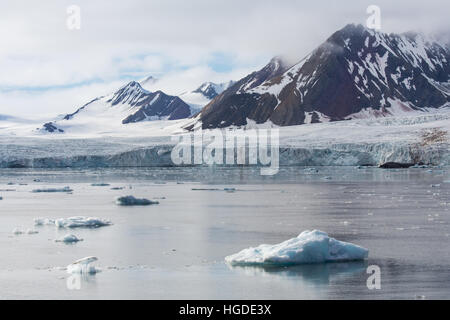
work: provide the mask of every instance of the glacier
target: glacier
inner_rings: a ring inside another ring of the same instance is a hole
[[[369,250],[357,245],[337,240],[328,236],[328,234],[319,230],[305,230],[298,237],[290,239],[278,244],[272,245],[263,244],[257,247],[251,247],[229,256],[225,258],[226,263],[234,266],[239,265],[246,266],[244,265],[265,266],[269,265],[278,266],[285,266],[303,264],[351,261],[368,259]]]
[[[450,106],[426,112],[413,112],[408,116],[400,116],[371,119],[361,119],[283,127],[267,124],[251,124],[250,129],[265,128],[279,129],[280,143],[280,166],[338,166],[379,165],[386,162],[417,163],[450,166]],[[160,121],[132,124],[114,131],[76,131],[55,136],[38,134],[28,131],[28,127],[18,131],[17,127],[0,129],[0,168],[52,168],[121,167],[151,167],[174,166],[170,156],[175,144],[170,137],[188,133],[181,128],[192,122],[192,118],[176,121]],[[238,134],[245,134],[247,127],[227,128]],[[432,140],[436,132],[441,134],[438,139]]]

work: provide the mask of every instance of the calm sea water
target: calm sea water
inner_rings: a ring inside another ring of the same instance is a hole
[[[260,176],[257,168],[174,168],[63,170],[38,170],[10,169],[0,170],[0,248],[0,299],[52,299],[301,299],[381,299],[450,298],[450,183],[449,168],[392,170],[334,167],[318,168],[318,174],[298,167],[284,168],[275,176]],[[283,268],[229,267],[224,262],[224,257],[248,247],[265,243],[274,244],[296,236],[305,229],[319,229],[340,240],[355,243],[370,249],[368,261],[363,262],[311,265]],[[37,217],[61,218],[80,215],[107,218],[113,222],[112,226],[95,229],[64,230],[49,226],[34,227],[33,219]],[[95,275],[73,278],[61,268],[80,258],[92,255],[100,258],[96,264],[103,271]],[[160,200],[160,205],[144,207],[118,207],[114,199],[121,194]],[[371,264],[381,268],[381,290],[368,290],[366,283],[368,276],[366,269]],[[72,233],[85,240],[71,246],[53,242],[67,233]],[[71,186],[72,193],[31,193],[32,189]],[[17,235],[12,234],[13,228],[34,228],[40,233]],[[102,182],[111,186],[97,187],[90,184]],[[222,188],[235,188],[234,192],[227,192]],[[124,190],[110,190],[121,186]]]

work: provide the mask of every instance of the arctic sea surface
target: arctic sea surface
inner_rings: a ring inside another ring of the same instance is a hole
[[[7,299],[383,299],[442,299],[450,297],[450,168],[426,168],[392,169],[341,167],[282,167],[276,176],[260,176],[259,168],[239,167],[227,168],[197,167],[189,168],[52,169],[0,169],[0,276],[0,298]],[[369,258],[365,261],[301,265],[288,267],[254,267],[230,266],[225,263],[225,257],[247,248],[265,244],[276,244],[295,237],[303,230],[322,230],[338,240],[354,243],[369,250]],[[73,216],[90,216],[111,221],[113,225],[96,228],[57,228],[53,225],[34,226],[34,218],[67,218]],[[64,268],[75,261],[88,256],[98,257],[95,266],[102,271],[91,275],[69,275]],[[129,195],[160,202],[154,205],[129,207],[116,205],[116,197]],[[381,288],[369,290],[367,286],[367,266],[378,265],[381,271]],[[53,241],[68,234],[73,234],[82,241],[70,244]],[[63,192],[31,192],[49,189]],[[13,230],[25,232],[16,235]]]

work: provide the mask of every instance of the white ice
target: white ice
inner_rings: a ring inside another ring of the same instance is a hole
[[[118,205],[125,206],[139,206],[146,205],[159,204],[159,202],[157,201],[152,201],[144,198],[140,199],[136,198],[135,197],[130,195],[130,196],[117,197],[116,202]]]
[[[31,191],[34,193],[46,193],[63,192],[70,192],[74,191],[67,186],[66,187],[60,188],[47,188],[35,189]]]
[[[76,236],[72,234],[68,234],[63,237],[59,239],[56,239],[55,242],[71,243],[75,243],[81,241],[83,241],[83,239],[81,239]]]
[[[301,233],[299,236],[275,245],[269,245],[263,244],[255,248],[251,247],[243,250],[237,253],[226,257],[225,260],[228,264],[235,265],[292,265],[318,263],[335,262],[361,260],[368,258],[368,250],[357,245],[337,240],[328,236],[328,234],[322,231],[316,230],[310,231],[308,230]]]
[[[75,228],[79,227],[96,228],[104,226],[108,226],[112,224],[109,220],[107,220],[95,217],[75,216],[76,217],[62,218],[58,219],[38,218],[35,219],[35,225],[54,225],[60,228]]]
[[[78,260],[67,266],[67,273],[75,274],[79,274],[83,273],[88,274],[94,274],[98,272],[99,270],[95,268],[95,267],[91,265],[94,262],[98,260],[98,258],[93,256],[89,256]]]

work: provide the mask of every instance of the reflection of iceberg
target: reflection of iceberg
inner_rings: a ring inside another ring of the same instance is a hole
[[[368,250],[357,245],[337,240],[329,237],[327,233],[318,230],[308,231],[301,232],[299,236],[275,245],[261,245],[255,248],[251,248],[245,249],[237,253],[226,257],[225,261],[232,265],[258,265],[287,266],[291,265],[346,261],[363,260],[368,257]]]
[[[60,228],[74,228],[81,227],[92,228],[96,228],[104,226],[108,226],[112,224],[110,221],[94,217],[75,216],[75,217],[63,218],[59,219],[35,218],[35,225],[54,225]]]
[[[236,266],[228,265],[232,270],[243,273],[248,276],[257,276],[283,278],[294,280],[304,280],[316,284],[328,284],[331,278],[336,279],[336,278],[348,276],[365,272],[367,265],[367,261],[351,261],[347,262],[341,262],[317,264],[308,264],[288,266],[263,266],[259,265],[251,266]]]

